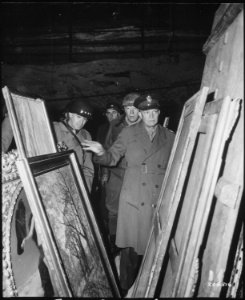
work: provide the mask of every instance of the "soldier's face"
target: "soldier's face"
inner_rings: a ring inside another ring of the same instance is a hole
[[[119,117],[119,113],[115,110],[113,109],[107,109],[106,114],[106,116],[109,122],[110,122],[115,119]]]
[[[150,109],[148,110],[144,110],[140,111],[140,114],[142,118],[142,120],[147,127],[155,127],[153,126],[157,125],[160,113],[160,110],[158,109]]]
[[[139,118],[139,111],[136,107],[132,106],[125,106],[124,109],[126,115],[126,119],[130,122],[128,123],[133,123],[137,121]]]
[[[88,119],[86,117],[73,113],[69,113],[69,116],[68,123],[73,129],[78,130],[82,129],[86,123]]]

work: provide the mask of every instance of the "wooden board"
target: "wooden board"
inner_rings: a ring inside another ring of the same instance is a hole
[[[197,297],[213,297],[230,298],[229,289],[234,293],[235,288],[239,290],[238,286],[242,276],[239,278],[234,258],[236,250],[238,247],[238,237],[244,217],[244,195],[243,197],[244,180],[244,101],[242,100],[238,119],[226,144],[226,150],[223,160],[222,175],[221,173],[215,188],[215,195],[217,200],[213,209],[213,214],[208,223],[209,230],[201,263],[199,286],[197,293]],[[244,99],[244,17],[243,4],[239,3],[222,3],[220,8],[215,17],[212,33],[203,49],[207,55],[201,86],[210,86],[210,92],[215,92],[215,98],[221,98],[228,95],[233,99],[239,98]],[[241,7],[241,12],[237,9]],[[234,284],[234,288],[229,286]],[[231,274],[236,273],[235,277]]]
[[[214,92],[215,96],[215,99],[220,99],[229,95],[231,98],[244,97],[244,27],[244,12],[241,11],[233,22],[220,37],[209,51],[206,59],[201,86],[209,86],[210,92]]]
[[[206,53],[211,49],[230,25],[236,18],[239,13],[243,10],[243,3],[223,3],[216,12],[211,34],[206,42],[203,47],[203,52]]]
[[[53,153],[57,152],[56,147],[52,133],[50,124],[48,116],[46,109],[44,100],[39,99],[35,99],[14,94],[9,91],[8,87],[6,86],[2,89],[8,111],[11,124],[17,148],[19,152],[19,157],[31,157],[44,154]]]
[[[244,182],[244,141],[244,119],[243,114],[244,108],[243,101],[237,99],[232,101],[234,102],[229,111],[230,115],[233,109],[233,115],[237,116],[226,144],[226,152],[222,158],[223,170],[216,183],[214,193],[217,200],[213,212],[213,217],[209,224],[210,228],[203,257],[203,266],[199,275],[202,279],[199,287],[198,296],[203,297],[219,297],[221,292],[225,289],[229,287],[230,282],[229,273],[225,269],[232,270],[230,262],[236,248],[237,240],[236,236],[240,229],[243,217],[244,204],[242,198]],[[207,281],[211,284],[207,288]],[[239,101],[239,109],[237,112],[238,106]],[[236,106],[234,112],[234,104]]]
[[[208,87],[204,87],[186,102],[183,109],[179,125],[165,176],[153,220],[153,224],[145,254],[141,266],[138,276],[136,280],[132,297],[153,297],[155,291],[163,260],[167,247],[175,214],[178,206],[185,178],[187,173],[191,155],[193,150],[199,125],[200,125],[201,117],[208,93]]]
[[[230,134],[238,115],[238,101],[233,101],[227,97],[221,100],[222,106],[218,100],[207,104],[204,110],[204,114],[200,128],[200,134],[197,145],[193,164],[188,181],[186,191],[183,197],[183,204],[180,216],[177,221],[176,232],[173,238],[177,241],[181,241],[181,243],[176,242],[178,251],[177,270],[173,277],[173,289],[171,293],[171,297],[192,297],[195,291],[198,276],[199,260],[201,259],[200,248],[203,242],[204,234],[207,229],[208,223],[208,219],[214,199],[214,190],[221,167],[225,143]],[[201,134],[206,126],[207,131],[205,135]],[[217,119],[217,124],[213,121]],[[163,290],[161,295],[165,295]]]

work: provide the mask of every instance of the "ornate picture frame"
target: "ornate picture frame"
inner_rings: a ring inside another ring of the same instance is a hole
[[[2,155],[2,246],[2,264],[3,268],[2,271],[3,297],[36,297],[55,296],[51,281],[49,281],[50,286],[43,287],[42,282],[43,278],[50,272],[44,265],[39,247],[35,240],[36,235],[28,239],[28,232],[30,228],[29,221],[32,215],[23,185],[16,168],[16,161],[18,157],[17,149]]]
[[[14,152],[2,155],[2,219],[2,246],[3,244],[2,259],[3,268],[2,270],[3,296],[10,297],[18,295],[16,285],[13,274],[11,258],[10,246],[11,242],[11,223],[12,221],[14,208],[16,204],[18,196],[20,192],[23,187],[17,172],[15,161],[18,155],[16,150],[16,152]]]
[[[19,159],[16,164],[23,183],[35,222],[35,229],[39,238],[38,243],[43,250],[46,260],[54,290],[58,292],[58,296],[65,297],[120,297],[120,292],[118,286],[118,281],[112,269],[90,203],[81,175],[74,151],[67,151],[58,153],[28,158]]]

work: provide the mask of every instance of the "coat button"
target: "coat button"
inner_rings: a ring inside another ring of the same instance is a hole
[[[156,204],[152,204],[152,208],[155,208],[156,206]]]
[[[147,184],[144,182],[141,184],[144,186]]]
[[[159,168],[161,168],[161,165],[159,164],[156,166]]]
[[[156,188],[159,188],[159,185],[155,185]]]
[[[144,202],[143,203],[142,201],[141,206],[144,206]]]

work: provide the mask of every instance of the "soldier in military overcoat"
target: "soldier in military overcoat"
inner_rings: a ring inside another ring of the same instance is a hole
[[[117,221],[118,210],[120,194],[124,176],[125,168],[126,166],[124,156],[118,162],[116,166],[106,168],[107,172],[108,177],[104,184],[105,188],[105,200],[106,208],[108,212],[108,230],[110,251],[113,257],[118,256],[119,252],[119,248],[115,244]],[[116,139],[124,127],[131,126],[140,121],[139,111],[134,105],[135,100],[141,95],[136,92],[132,92],[123,97],[122,105],[124,113],[120,119],[116,119],[111,122],[104,145],[103,145],[105,149],[109,149]]]
[[[158,100],[153,98],[149,95],[145,95],[140,97],[136,100],[134,105],[139,109],[142,120],[138,123],[122,130],[114,144],[106,151],[103,148],[99,143],[92,141],[86,141],[83,145],[85,149],[93,151],[97,155],[93,160],[102,164],[112,166],[116,164],[123,155],[127,164],[120,196],[116,237],[116,246],[126,249],[130,248],[138,255],[143,256],[145,251],[151,228],[152,219],[167,166],[175,135],[170,130],[159,125],[158,121],[160,113]],[[136,273],[125,286],[121,279],[125,275],[120,273],[120,280],[122,288],[128,290],[133,283]],[[125,278],[129,277],[133,272],[129,271]],[[129,259],[130,262],[138,260],[136,259]],[[123,264],[122,257],[119,265]],[[120,271],[122,270],[120,265]]]

